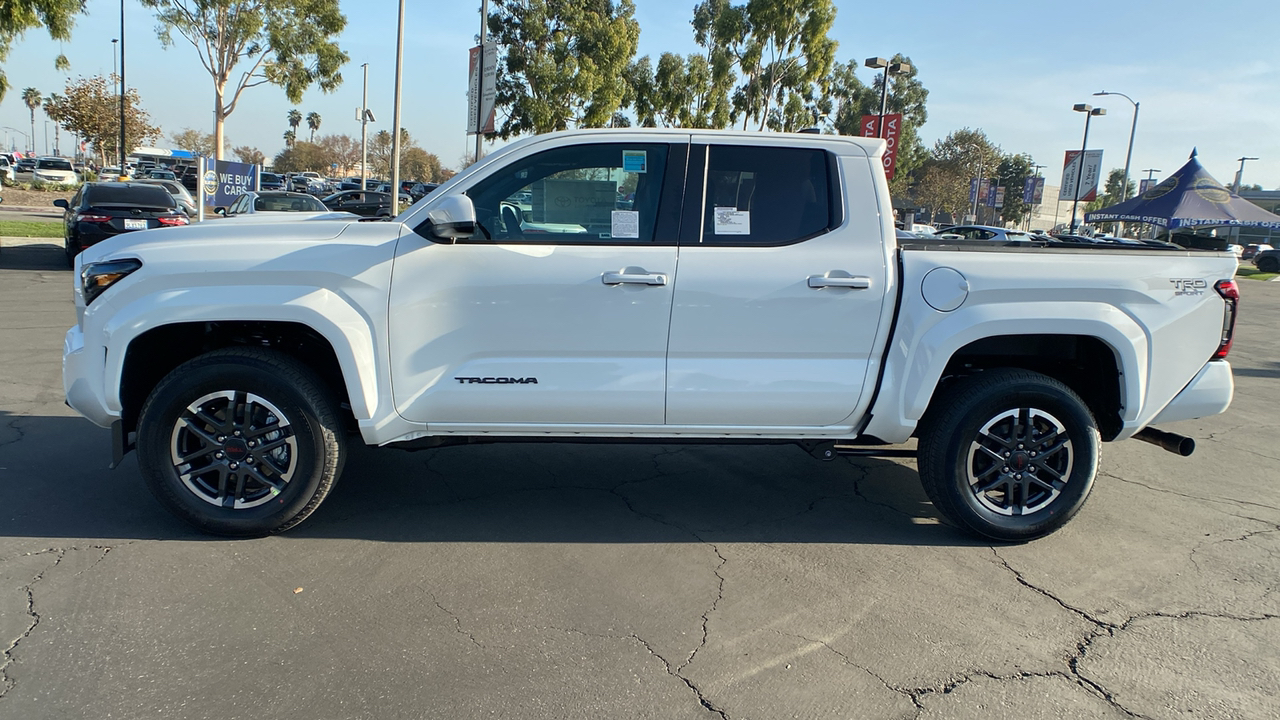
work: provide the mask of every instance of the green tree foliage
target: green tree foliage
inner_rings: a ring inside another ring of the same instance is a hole
[[[314,143],[315,132],[320,128],[322,120],[321,115],[317,112],[314,111],[307,114],[306,118],[306,122],[310,132],[310,141]]]
[[[292,130],[296,133],[297,129],[304,119],[301,113],[298,109],[294,108],[289,110],[287,114],[287,120],[291,130]]]
[[[44,102],[43,106],[46,116],[52,120],[53,118],[50,114],[50,109],[56,107],[62,98],[56,93],[51,93],[48,97],[44,98]],[[61,152],[60,133],[60,126],[55,122],[55,139],[53,147],[55,154]]]
[[[663,53],[659,58],[656,70],[652,69],[648,55],[642,57],[628,69],[628,85],[634,91],[626,103],[633,109],[638,123],[643,126],[698,128],[724,127],[729,121],[727,100],[717,103],[710,64],[705,56],[694,54],[685,57],[672,53]],[[717,109],[722,117],[717,117]]]
[[[185,150],[199,156],[208,157],[214,156],[215,142],[215,137],[213,133],[204,132],[190,128],[183,128],[180,132],[171,133],[169,138],[176,148]]]
[[[969,191],[971,178],[996,176],[1004,153],[979,129],[963,128],[936,142],[931,155],[921,168],[921,176],[916,188],[916,198],[921,205],[935,211],[947,212],[957,219],[970,212]]]
[[[39,90],[32,87],[28,87],[23,90],[21,98],[23,102],[29,110],[30,114],[30,121],[31,133],[30,138],[33,151],[36,146],[35,137],[35,109],[42,107],[43,102],[43,98]]]
[[[1018,224],[1031,212],[1033,206],[1023,201],[1023,195],[1026,179],[1033,176],[1033,161],[1030,155],[1025,154],[1012,154],[1004,156],[999,163],[996,175],[999,180],[999,185],[1005,188],[1004,200],[1000,216],[1005,223]]]
[[[452,171],[446,170],[437,156],[419,148],[406,128],[401,128],[400,146],[401,158],[401,179],[425,182],[442,182],[452,175]],[[369,142],[370,177],[389,177],[392,153],[390,132],[383,130],[374,134]]]
[[[1123,202],[1122,188],[1124,184],[1124,170],[1120,168],[1113,168],[1109,173],[1102,192],[1092,201],[1084,205],[1083,212],[1091,212]],[[1104,223],[1102,227],[1109,232],[1116,232],[1122,224],[1118,223]],[[1136,191],[1136,182],[1131,179],[1128,183],[1128,194],[1131,198]]]
[[[499,49],[499,60],[496,75],[496,104],[505,114],[496,134],[505,139],[525,132],[542,133],[574,127],[601,127],[609,124],[631,91],[627,82],[627,72],[633,61],[640,31],[631,0],[496,0],[487,25]]]
[[[14,42],[20,38],[29,30],[41,27],[46,29],[51,39],[61,41],[69,41],[76,14],[84,12],[85,0],[4,0],[0,5],[0,100],[4,99],[9,86],[3,66]],[[55,60],[55,67],[60,70],[69,70],[69,61],[60,53]]]
[[[106,77],[99,75],[67,82],[64,92],[56,102],[46,106],[46,113],[64,129],[79,135],[84,141],[91,142],[102,163],[119,158],[119,113],[118,76]],[[151,123],[149,114],[142,110],[137,90],[130,88],[125,96],[125,120],[126,140],[133,146],[156,142],[161,136],[160,130]]]
[[[693,26],[695,42],[706,50],[704,57],[708,76],[706,97],[702,103],[708,120],[705,127],[724,128],[734,122],[736,115],[731,99],[732,92],[737,80],[736,69],[740,58],[748,29],[745,6],[734,6],[727,0],[704,0],[694,8]]]
[[[326,172],[329,165],[328,159],[322,147],[318,144],[302,140],[294,142],[276,155],[273,161],[273,170],[279,172],[302,172],[307,171]]]
[[[929,151],[919,139],[919,129],[928,119],[926,107],[928,92],[918,78],[918,69],[908,56],[897,54],[889,62],[910,64],[910,72],[890,75],[887,109],[889,113],[900,113],[904,116],[897,143],[897,164],[894,178],[891,182],[891,191],[896,195],[906,192],[909,184],[920,179],[917,172],[929,156]],[[834,67],[829,83],[833,107],[830,124],[837,133],[847,135],[861,135],[861,116],[880,114],[884,72],[877,72],[871,86],[864,85],[856,75],[859,65],[855,60]]]
[[[231,151],[237,157],[240,162],[258,165],[262,165],[265,160],[265,156],[262,151],[250,146],[238,146]]]
[[[284,132],[282,136],[287,146],[292,146],[296,141],[296,132],[293,128]]]
[[[281,87],[291,102],[298,103],[307,89],[316,84],[323,92],[331,92],[342,83],[340,68],[349,59],[334,40],[345,28],[346,19],[340,10],[338,0],[141,0],[143,5],[156,10],[159,38],[166,47],[172,44],[175,31],[194,46],[202,65],[213,81],[215,93],[215,126],[217,157],[222,160],[224,122],[234,111],[244,89],[268,83]],[[238,70],[244,62],[248,70]]]

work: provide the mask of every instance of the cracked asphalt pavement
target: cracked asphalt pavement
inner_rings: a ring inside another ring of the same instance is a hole
[[[5,242],[0,261],[0,718],[664,718],[1274,718],[1280,715],[1280,414],[1280,283],[1242,282],[1243,309],[1233,353],[1238,395],[1227,415],[1168,427],[1198,439],[1198,452],[1185,460],[1137,440],[1105,445],[1098,484],[1082,513],[1060,532],[1034,543],[992,547],[942,523],[920,489],[913,462],[870,459],[818,461],[796,447],[493,445],[410,453],[356,447],[339,486],[313,518],[284,536],[243,542],[207,538],[173,519],[146,493],[133,458],[109,471],[109,435],[64,407],[60,379],[61,335],[74,320],[69,277],[54,246]]]

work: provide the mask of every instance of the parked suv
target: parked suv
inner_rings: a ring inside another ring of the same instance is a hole
[[[33,180],[37,182],[65,184],[74,184],[79,182],[79,177],[68,159],[57,157],[41,157],[36,160],[33,170]]]
[[[59,198],[52,203],[64,210],[64,245],[68,266],[74,266],[74,257],[85,248],[122,233],[164,227],[189,225],[189,219],[179,208],[173,196],[162,186],[150,184],[121,182],[99,183],[84,183],[70,201]]]

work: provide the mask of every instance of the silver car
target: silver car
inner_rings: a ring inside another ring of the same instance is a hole
[[[964,226],[958,226],[937,230],[938,239],[958,239],[987,241],[996,243],[1024,241],[1041,241],[1045,239],[1041,236],[1018,230],[991,226],[968,225]]]

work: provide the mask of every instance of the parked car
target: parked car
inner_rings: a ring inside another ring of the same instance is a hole
[[[83,184],[69,201],[59,198],[52,203],[64,210],[64,248],[68,265],[73,267],[75,256],[85,248],[122,233],[165,227],[183,226],[189,224],[188,216],[179,209],[175,200],[163,187],[135,182],[91,182]]]
[[[69,160],[58,157],[41,157],[36,160],[33,169],[33,181],[46,183],[69,184],[76,184],[80,182],[80,178],[76,173]]]
[[[1259,271],[1271,273],[1280,273],[1280,250],[1272,249],[1259,252],[1251,259]]]
[[[229,207],[217,207],[213,210],[216,214],[228,217],[261,213],[291,213],[324,212],[329,210],[320,200],[308,194],[284,191],[260,191],[244,193]]]
[[[320,200],[329,209],[349,212],[366,217],[391,217],[390,193],[371,191],[349,190],[330,195]]]
[[[1041,240],[1046,239],[1041,236],[1035,236],[1023,231],[990,226],[972,225],[968,226],[956,226],[939,230],[936,235],[942,239],[959,239],[985,241],[996,243]]]
[[[35,158],[26,157],[18,160],[14,165],[15,171],[15,177],[22,175],[26,175],[29,177],[19,179],[31,180],[29,176],[33,173],[36,162]]]
[[[1251,260],[1260,253],[1265,251],[1274,249],[1272,245],[1268,244],[1250,244],[1245,246],[1240,258],[1246,260]]]
[[[289,187],[288,189],[295,192],[303,192],[316,194],[312,191],[324,193],[324,180],[318,173],[309,171],[295,174],[290,178]]]
[[[120,180],[120,168],[116,166],[108,166],[102,168],[98,173],[98,180],[102,182],[112,182]]]
[[[14,171],[13,166],[7,157],[0,157],[0,181],[9,182],[14,182]]]
[[[259,189],[264,191],[269,190],[280,190],[284,189],[284,179],[279,175],[274,173],[262,172],[259,176]]]
[[[145,177],[149,179],[166,180],[172,180],[176,181],[178,179],[174,172],[164,169],[157,169],[149,172]]]
[[[173,196],[179,207],[189,218],[197,217],[198,211],[196,201],[181,183],[172,179],[166,179],[146,178],[135,182],[158,185],[162,187]]]
[[[391,185],[388,181],[375,185],[370,184],[369,187],[374,191],[390,195]],[[416,200],[408,193],[402,190],[399,194],[400,203],[405,206],[411,205]]]

